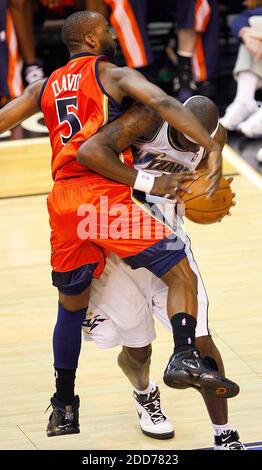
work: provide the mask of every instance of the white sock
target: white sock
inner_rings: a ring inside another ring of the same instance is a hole
[[[228,431],[234,429],[228,424],[230,423],[227,423],[223,425],[219,425],[213,424],[214,432],[216,436],[220,436],[223,432]]]
[[[156,386],[154,382],[149,381],[149,383],[148,387],[144,390],[142,390],[142,391],[135,388],[133,389],[137,392],[135,393],[142,394],[147,394],[154,390],[155,390]]]
[[[189,58],[193,57],[193,52],[184,51],[182,50],[178,50],[177,53],[180,56]]]
[[[238,74],[237,83],[237,89],[236,100],[249,104],[250,102],[254,101],[255,97],[255,94],[259,80],[258,76],[253,73],[249,71],[243,71]]]

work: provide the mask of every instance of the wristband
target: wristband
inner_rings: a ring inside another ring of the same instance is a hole
[[[149,194],[152,189],[154,184],[155,178],[153,175],[141,170],[138,170],[138,173],[135,181],[134,188],[135,189]]]

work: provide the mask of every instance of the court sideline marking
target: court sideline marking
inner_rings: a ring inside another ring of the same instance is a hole
[[[262,176],[255,170],[239,155],[227,144],[226,144],[223,150],[223,156],[228,163],[229,163],[234,167],[244,176],[252,183],[262,191]]]

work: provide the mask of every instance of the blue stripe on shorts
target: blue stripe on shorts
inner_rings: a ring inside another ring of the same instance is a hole
[[[186,257],[185,249],[185,245],[178,237],[174,235],[170,235],[170,236],[158,242],[152,246],[141,252],[135,255],[124,258],[123,259],[132,269],[136,269],[144,267],[150,271],[158,277],[161,277],[169,271],[173,267],[179,263],[182,259]]]
[[[82,293],[87,287],[89,287],[92,281],[93,275],[98,263],[91,264],[85,265],[68,272],[58,272],[52,271],[52,282],[55,287],[57,287],[60,292],[66,295],[78,295]]]

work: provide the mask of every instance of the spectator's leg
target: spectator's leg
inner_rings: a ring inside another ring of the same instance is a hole
[[[192,29],[181,29],[177,31],[178,39],[178,53],[181,54],[181,53],[185,55],[185,56],[192,57],[193,53],[194,53],[197,37],[197,33]]]
[[[247,104],[253,101],[254,101],[255,95],[256,90],[259,82],[259,77],[250,70],[245,70],[247,71],[242,71],[238,73],[237,78],[237,91],[236,95],[235,100],[243,102]]]
[[[123,53],[128,66],[138,68],[142,68],[148,66],[152,61],[152,52],[150,46],[146,28],[147,12],[147,0],[104,0],[111,9],[110,21],[115,30]]]
[[[180,88],[178,94],[178,99],[183,102],[193,95],[195,88],[193,79],[192,66],[192,58],[194,53],[197,37],[197,33],[192,29],[181,29],[177,31],[178,41],[178,52],[177,50],[179,76]]]
[[[262,66],[255,62],[246,47],[242,44],[239,49],[237,60],[234,70],[234,76],[237,82],[237,91],[235,99],[227,108],[225,114],[221,120],[221,122],[226,129],[231,130],[238,130],[241,124],[255,114],[258,108],[255,99],[255,91],[262,82]]]
[[[8,100],[20,95],[22,91],[22,84],[19,69],[19,62],[18,47],[11,14],[8,8],[7,0],[2,0],[0,3],[0,50],[1,63],[0,70],[0,105],[5,104]]]
[[[182,102],[186,101],[189,97],[193,95],[195,89],[195,85],[193,80],[192,63],[192,59],[194,52],[197,38],[197,34],[195,31],[195,7],[198,0],[190,0],[186,2],[183,0],[169,0],[168,7],[171,18],[175,20],[178,40],[177,54],[178,62],[178,75],[180,87],[178,93],[178,99]]]
[[[193,58],[193,66],[195,79],[198,83],[200,95],[201,94],[212,97],[215,93],[215,88],[211,80],[217,78],[218,70],[219,46],[219,24],[218,5],[217,0],[209,0],[209,6],[202,2],[202,11],[200,3],[196,4],[195,17],[195,27],[198,32],[195,51]]]
[[[93,10],[96,11],[101,14],[107,18],[109,17],[109,10],[104,0],[84,0],[84,5],[85,9],[89,10]]]
[[[24,62],[23,72],[22,72],[24,84],[27,85],[44,77],[44,74],[42,64],[37,60],[35,52],[35,39],[33,29],[33,8],[31,0],[9,0],[10,9],[11,11],[19,46]]]
[[[17,37],[21,53],[26,64],[34,63],[36,59],[35,52],[35,40],[33,30],[33,18],[32,5],[31,0],[9,0],[9,3],[15,27]]]

